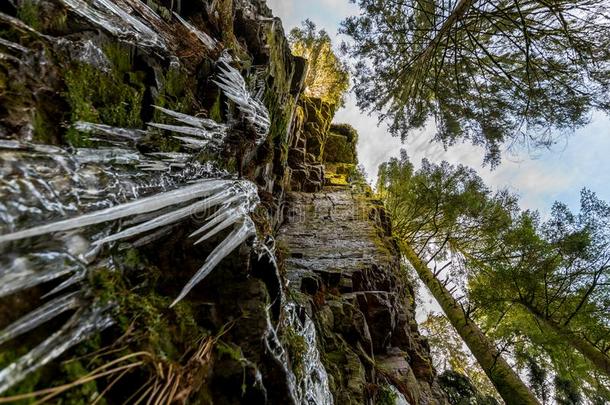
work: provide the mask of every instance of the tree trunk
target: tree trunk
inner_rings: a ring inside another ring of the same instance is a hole
[[[419,59],[424,59],[424,60],[430,56],[444,38],[459,20],[463,18],[474,4],[475,0],[460,0],[452,12],[444,22],[438,31],[435,36],[421,53]]]
[[[537,399],[504,359],[493,343],[483,333],[477,325],[468,318],[459,304],[408,244],[402,243],[403,252],[418,274],[421,280],[425,283],[440,305],[450,322],[464,341],[507,405],[535,405],[539,404]]]
[[[546,316],[531,305],[520,301],[518,302],[524,307],[544,325],[553,331],[571,345],[574,349],[578,351],[602,372],[609,376],[610,376],[610,357],[609,357],[594,345],[567,327],[560,324]]]

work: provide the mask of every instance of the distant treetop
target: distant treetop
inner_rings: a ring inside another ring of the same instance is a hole
[[[360,6],[362,14],[346,19],[342,25],[342,32],[353,38],[347,52],[356,60],[354,88],[360,108],[376,112],[389,122],[391,132],[404,138],[413,129],[422,128],[431,118],[436,124],[436,140],[447,146],[463,139],[486,149],[485,161],[493,166],[499,163],[502,146],[548,147],[556,142],[559,137],[587,124],[592,110],[610,111],[609,95],[610,83],[610,0],[600,0],[351,0]]]
[[[344,96],[349,87],[349,77],[348,68],[345,62],[339,59],[333,50],[330,37],[323,29],[318,31],[316,26],[311,20],[305,20],[300,28],[294,28],[290,33],[289,38],[293,54],[307,59],[309,63],[308,71],[305,83],[305,95],[319,98],[338,107],[344,105]]]

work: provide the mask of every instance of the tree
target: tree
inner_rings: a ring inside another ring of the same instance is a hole
[[[300,28],[294,28],[289,36],[293,54],[307,59],[309,63],[305,83],[305,95],[319,98],[338,107],[344,105],[344,96],[349,87],[349,74],[347,65],[339,59],[333,50],[330,36],[323,30],[317,31],[316,25],[311,20],[305,20]]]
[[[342,32],[354,39],[345,50],[358,61],[355,67],[355,90],[359,107],[365,110],[380,112],[381,118],[389,121],[391,132],[406,138],[410,130],[423,127],[430,117],[436,122],[436,139],[447,146],[463,139],[486,148],[485,163],[499,164],[502,145],[506,143],[534,148],[550,146],[561,136],[587,123],[592,109],[610,110],[608,91],[610,83],[610,18],[608,14],[609,0],[590,0],[351,0],[360,6],[362,13],[343,21]]]
[[[576,385],[609,399],[610,370],[610,283],[610,206],[587,190],[583,190],[581,198],[581,213],[574,214],[563,204],[555,203],[550,220],[541,224],[536,213],[523,212],[516,218],[511,226],[488,241],[487,246],[465,257],[470,269],[469,299],[478,306],[485,308],[484,321],[494,335],[508,338],[522,333],[528,336],[529,342],[520,349],[527,357],[532,348],[527,347],[530,342],[544,349],[544,355],[554,363],[554,371],[563,379],[578,380]],[[576,350],[588,363],[574,355]]]
[[[481,233],[490,232],[506,220],[505,210],[499,208],[512,205],[512,200],[503,195],[493,198],[475,172],[462,166],[452,167],[445,162],[437,167],[424,160],[420,171],[414,174],[412,166],[403,150],[400,160],[395,158],[380,167],[380,180],[377,188],[385,201],[394,221],[394,231],[398,236],[401,250],[440,305],[448,319],[466,344],[501,396],[507,404],[538,404],[536,398],[503,357],[502,353],[470,318],[469,310],[453,297],[447,286],[447,282],[441,282],[438,277],[452,262],[450,247],[458,241],[471,244]],[[438,269],[437,264],[444,261],[445,265]],[[428,267],[432,262],[435,268]]]
[[[469,354],[466,349],[462,340],[445,316],[438,314],[429,314],[425,322],[421,323],[421,328],[429,342],[434,368],[443,374],[447,372],[462,375],[467,378],[474,389],[480,402],[484,402],[482,398],[486,398],[488,402],[492,402],[491,398],[498,397],[495,389],[483,371]]]
[[[448,400],[451,405],[499,405],[499,403],[494,397],[481,394],[468,378],[469,377],[454,371],[448,370],[439,375],[439,384],[443,390],[447,394]]]
[[[435,166],[424,160],[421,169],[415,172],[405,153],[400,157],[381,166],[378,189],[393,219],[394,230],[400,240],[403,253],[439,302],[446,315],[496,387],[498,383],[486,368],[484,354],[475,352],[482,347],[499,345],[510,353],[519,369],[529,368],[530,384],[542,401],[548,400],[547,387],[552,377],[569,380],[576,389],[584,391],[589,398],[610,399],[608,367],[610,359],[610,206],[585,189],[582,193],[580,213],[574,214],[563,204],[555,202],[550,218],[543,222],[538,213],[519,210],[516,198],[506,192],[491,193],[474,172],[462,166],[454,167],[444,163]],[[532,368],[532,361],[550,365],[546,370]]]

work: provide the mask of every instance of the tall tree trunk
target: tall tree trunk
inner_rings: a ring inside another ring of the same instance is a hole
[[[610,376],[610,357],[594,345],[567,327],[558,323],[554,320],[546,316],[540,311],[539,311],[531,304],[519,301],[519,303],[533,315],[545,326],[553,331],[571,345],[574,349],[578,351],[602,372],[609,376]]]
[[[420,279],[424,282],[438,302],[450,322],[464,341],[507,405],[535,405],[539,404],[537,399],[504,359],[493,343],[483,333],[480,329],[464,312],[459,304],[428,267],[408,244],[402,242],[402,250],[406,257],[418,273]]]

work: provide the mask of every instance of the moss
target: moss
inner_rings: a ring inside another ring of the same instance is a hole
[[[173,298],[161,295],[153,288],[160,273],[155,267],[150,265],[144,257],[135,249],[130,249],[115,259],[121,270],[110,271],[104,270],[95,272],[91,278],[94,293],[101,302],[111,301],[117,304],[117,312],[115,316],[118,322],[118,326],[123,332],[131,328],[138,331],[137,342],[137,350],[146,350],[161,359],[172,361],[178,361],[184,352],[195,346],[198,340],[207,334],[205,330],[199,326],[196,320],[196,313],[188,301],[182,301],[170,309]],[[138,276],[142,274],[146,275],[144,284],[139,280],[129,280],[125,273]],[[130,284],[136,282],[135,288]]]
[[[191,89],[193,86],[192,80],[187,73],[178,68],[171,68],[162,78],[162,84],[159,93],[155,99],[155,105],[167,108],[171,110],[182,112],[188,114],[194,113],[194,106],[196,106],[196,100]],[[163,122],[167,118],[156,110],[154,119],[158,122]]]
[[[285,144],[287,137],[287,128],[290,122],[291,114],[294,107],[295,100],[290,94],[293,71],[295,69],[289,69],[291,55],[285,38],[274,29],[270,27],[267,33],[268,42],[268,46],[270,53],[270,58],[268,75],[272,78],[272,84],[267,86],[264,96],[264,103],[269,111],[271,122],[269,137],[277,143]],[[282,162],[287,158],[287,150],[283,150]]]
[[[304,358],[308,348],[307,343],[303,336],[299,335],[293,327],[289,326],[284,329],[284,333],[282,337],[282,340],[289,357],[291,366],[297,380],[302,380],[304,377],[305,369]]]
[[[56,131],[56,127],[42,112],[37,110],[34,114],[33,121],[33,129],[34,141],[40,143],[49,144],[53,144],[53,135]]]
[[[378,388],[376,404],[381,405],[395,405],[398,397],[394,390],[393,390],[387,385],[383,385]]]
[[[17,17],[25,23],[36,30],[40,30],[43,25],[40,17],[41,11],[40,2],[36,0],[24,0],[21,4],[17,11]]]
[[[28,377],[20,383],[6,391],[2,393],[2,396],[8,397],[32,392],[36,390],[38,385],[42,378],[42,374],[41,369],[28,375]],[[16,348],[10,350],[0,351],[0,369],[2,369],[28,352],[29,348],[24,346]],[[28,400],[16,401],[12,404],[20,405],[33,403],[35,399],[30,399]]]
[[[57,404],[83,405],[90,404],[99,394],[99,392],[96,381],[90,381],[88,382],[77,386],[67,391],[63,394],[61,399],[57,400]],[[70,383],[90,373],[80,360],[73,360],[61,364],[60,369],[61,373],[64,377],[64,383]],[[106,402],[103,398],[97,403],[101,404],[105,404]]]
[[[328,135],[324,147],[323,158],[325,162],[339,162],[355,164],[357,160],[356,153],[356,144],[349,141],[348,138],[342,135],[331,131]]]
[[[63,7],[53,4],[46,4],[43,9],[40,0],[23,0],[17,10],[17,17],[29,26],[38,31],[45,33],[65,33],[67,29],[67,10]]]
[[[210,109],[209,112],[209,118],[213,120],[218,123],[222,123],[222,117],[221,100],[220,93],[218,93],[218,95],[214,103]]]
[[[141,106],[145,88],[143,72],[133,70],[133,56],[129,48],[116,44],[104,46],[104,51],[111,62],[113,67],[110,72],[105,72],[87,64],[81,63],[76,63],[66,72],[65,79],[67,89],[65,96],[70,107],[70,117],[72,123],[80,120],[105,124],[113,126],[133,128],[142,126],[141,113]],[[66,135],[66,140],[74,146],[84,146],[88,144],[87,136],[71,128]]]
[[[238,362],[243,362],[245,358],[244,357],[241,348],[233,343],[218,341],[216,345],[216,349],[218,353],[219,358],[225,357]]]

